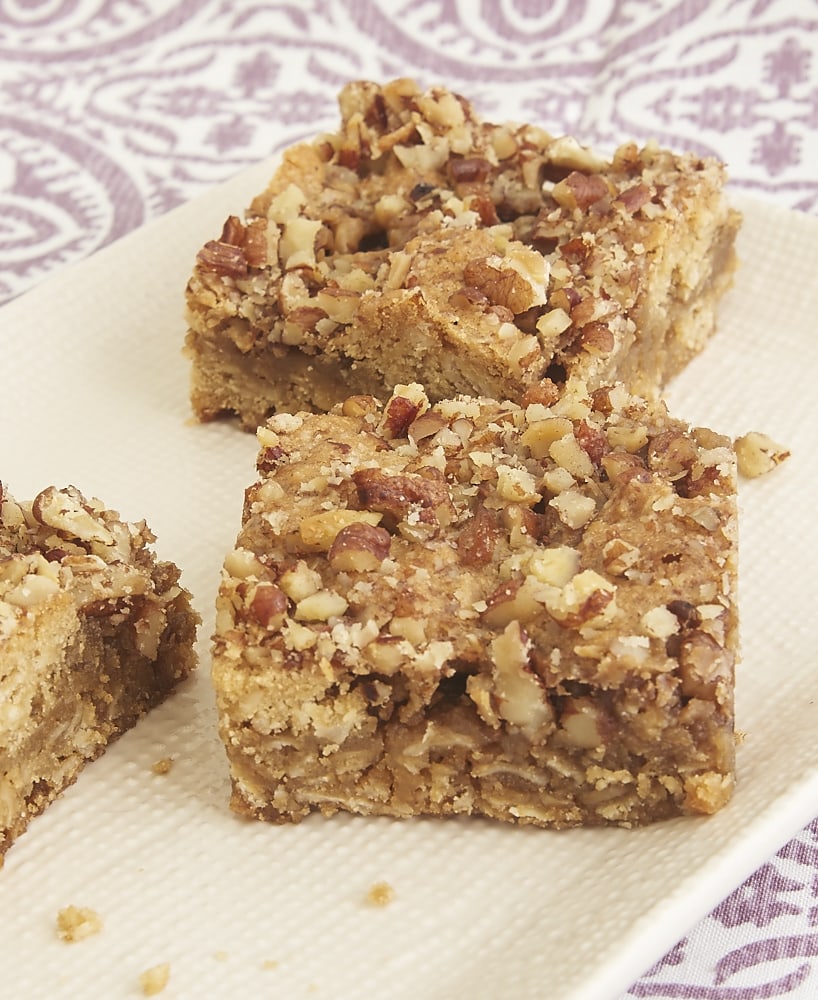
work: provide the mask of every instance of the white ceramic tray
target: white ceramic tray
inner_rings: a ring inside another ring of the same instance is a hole
[[[196,250],[264,184],[270,165],[261,165],[78,265],[65,268],[33,292],[0,310],[0,479],[25,499],[46,485],[72,483],[133,519],[145,517],[158,536],[160,555],[178,561],[203,617],[200,675],[90,767],[11,849],[0,877],[0,964],[3,995],[29,999],[138,996],[138,974],[161,961],[172,965],[167,997],[460,998],[592,1000],[618,996],[692,925],[814,814],[818,803],[818,673],[813,640],[817,539],[813,465],[818,421],[818,288],[812,263],[818,255],[818,221],[757,203],[743,203],[742,270],[723,310],[722,331],[671,390],[673,412],[733,435],[759,428],[792,447],[787,465],[741,488],[741,585],[744,660],[739,672],[740,782],[733,804],[712,819],[675,821],[640,830],[541,831],[478,821],[321,819],[285,828],[240,820],[229,812],[227,767],[216,734],[206,651],[220,563],[238,528],[243,489],[253,479],[254,439],[223,422],[199,427],[190,418],[187,399],[188,368],[181,355],[183,291]],[[55,914],[67,904],[93,907],[105,921],[102,933],[81,943],[65,944],[55,936]],[[365,901],[371,885],[382,880],[394,887],[394,901],[379,909]],[[150,765],[168,755],[175,761],[169,774],[157,776]]]

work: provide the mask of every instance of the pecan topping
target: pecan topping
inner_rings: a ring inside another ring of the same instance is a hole
[[[248,267],[261,267],[267,262],[266,219],[256,219],[245,226],[238,217],[231,215],[225,220],[219,240],[208,241],[196,257],[201,268],[226,276],[233,277],[242,277],[248,273]]]
[[[198,264],[203,270],[210,271],[225,277],[242,277],[248,274],[248,263],[243,248],[219,241],[208,241],[199,251],[197,255]]]
[[[458,309],[471,305],[476,305],[482,307],[489,306],[491,303],[487,295],[478,288],[471,285],[464,285],[450,296],[449,303],[453,308]]]
[[[518,576],[510,579],[499,584],[486,600],[487,608],[483,615],[490,615],[492,611],[499,606],[512,601],[516,596],[520,590],[523,584],[523,578]]]
[[[384,430],[389,438],[399,438],[406,437],[409,428],[417,416],[421,408],[420,404],[402,396],[393,396],[388,402],[384,416],[383,423]]]
[[[570,311],[570,317],[573,325],[578,328],[588,326],[596,327],[602,325],[593,321],[598,314],[599,304],[595,297],[589,295],[579,301]]]
[[[623,485],[632,480],[645,483],[651,482],[652,477],[651,472],[647,469],[641,458],[637,455],[626,452],[616,451],[604,455],[601,460],[601,464],[610,481]]]
[[[600,588],[592,591],[579,605],[576,609],[558,616],[558,620],[563,627],[571,629],[577,629],[597,618],[605,611],[614,599],[615,594],[613,590]]]
[[[467,283],[467,287],[472,287],[484,294],[489,301],[495,304],[507,304],[513,311],[520,311],[528,305],[527,301],[519,303],[520,308],[516,309],[510,305],[520,291],[525,295],[525,290],[521,285],[520,276],[510,269],[502,269],[489,265],[486,259],[477,259],[469,262],[464,269],[464,277]]]
[[[549,378],[544,378],[539,382],[528,387],[525,392],[523,398],[523,405],[540,404],[547,407],[551,406],[556,402],[560,395],[559,387]]]
[[[418,182],[411,190],[409,194],[409,198],[416,203],[426,198],[436,190],[435,185],[424,182]]]
[[[349,146],[342,146],[337,153],[337,160],[338,164],[356,172],[360,164],[361,156],[359,149]]]
[[[438,520],[437,513],[440,508],[453,510],[448,487],[444,481],[413,474],[389,475],[377,469],[366,468],[356,471],[352,477],[357,488],[359,502],[363,508],[389,515],[397,521],[402,520],[414,512],[419,521],[432,524]]]
[[[583,265],[593,249],[592,244],[581,236],[577,236],[567,241],[560,246],[560,255],[567,261],[574,264]]]
[[[305,333],[314,331],[317,323],[322,319],[327,319],[327,312],[319,307],[311,306],[299,306],[289,311],[286,316],[286,322],[295,326]]]
[[[599,465],[602,457],[609,449],[606,435],[603,431],[590,425],[586,420],[581,420],[575,423],[573,432],[576,439],[581,447],[586,453],[595,466]]]
[[[652,196],[651,191],[646,185],[641,183],[631,187],[620,193],[615,200],[617,204],[621,205],[628,213],[635,214],[645,204],[650,201]]]
[[[493,557],[494,549],[500,535],[500,529],[497,514],[493,511],[481,506],[475,512],[472,518],[468,521],[458,537],[456,544],[459,558],[461,563],[466,566],[480,566],[487,565]]]
[[[674,486],[678,494],[685,498],[692,498],[709,494],[718,484],[720,472],[715,466],[710,466],[697,471],[695,475],[693,470],[674,482]]]
[[[596,356],[609,355],[613,350],[615,345],[614,336],[607,324],[597,321],[593,321],[584,326],[578,342],[584,350]]]
[[[650,440],[648,450],[648,463],[650,468],[661,472],[671,479],[679,479],[686,475],[697,458],[697,451],[695,443],[688,437],[673,430],[660,432]]]
[[[260,454],[257,461],[257,465],[258,471],[265,476],[271,472],[286,459],[286,454],[282,448],[276,445],[265,448]]]
[[[549,304],[552,309],[561,309],[567,313],[570,314],[573,309],[581,300],[581,294],[574,288],[570,286],[565,286],[554,291],[550,297]],[[586,245],[581,242],[583,247]]]
[[[608,194],[608,187],[603,178],[597,175],[587,175],[578,171],[574,171],[565,178],[564,183],[571,189],[577,206],[584,211]]]
[[[249,223],[246,227],[242,244],[247,262],[250,267],[263,267],[267,262],[267,221],[263,219],[257,219]]]
[[[561,207],[570,211],[578,209],[584,212],[594,205],[600,202],[610,194],[608,185],[603,178],[595,174],[586,174],[574,169],[562,180],[557,183],[552,192],[552,196]]]
[[[365,119],[367,123],[382,132],[386,132],[388,127],[388,116],[385,98],[381,92],[375,93],[366,113]]]
[[[481,224],[486,227],[498,224],[500,220],[495,206],[492,200],[487,194],[479,193],[473,193],[467,205],[480,216]]]
[[[610,397],[611,386],[603,386],[591,392],[591,397],[593,409],[599,413],[609,415],[613,410],[613,406]]]
[[[701,617],[696,607],[692,604],[684,600],[678,599],[669,602],[666,606],[669,611],[677,617],[681,628],[685,629],[690,628],[697,628],[701,621]]]
[[[354,395],[346,398],[342,405],[342,411],[345,416],[358,418],[362,418],[371,413],[375,412],[377,408],[377,401],[374,396],[364,395]]]
[[[390,553],[391,537],[388,531],[380,527],[363,522],[354,522],[339,530],[328,551],[328,560],[333,569],[340,571],[356,571],[360,572],[377,569]]]
[[[454,184],[481,182],[482,184],[492,172],[492,165],[483,157],[466,157],[450,160],[448,164],[448,172]]]
[[[288,598],[280,588],[271,583],[261,582],[256,587],[252,598],[247,608],[248,616],[264,627],[274,626],[278,625],[288,609]]]
[[[467,286],[472,286],[481,292],[496,306],[506,307],[512,315],[524,312],[533,306],[544,303],[544,275],[530,276],[523,274],[530,259],[524,258],[522,251],[517,262],[514,257],[505,258],[497,257],[479,258],[469,261],[464,268],[464,278]],[[515,267],[515,263],[519,263],[520,267]]]
[[[732,665],[732,659],[726,652],[711,636],[699,631],[691,631],[684,634],[679,641],[678,659],[682,694],[688,697],[712,699],[719,679],[728,675]]]
[[[220,242],[235,246],[241,246],[243,242],[244,232],[245,227],[237,216],[231,215],[225,221],[220,238]]]

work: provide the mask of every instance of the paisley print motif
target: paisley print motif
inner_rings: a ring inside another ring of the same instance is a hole
[[[4,116],[2,149],[4,223],[0,232],[0,297],[13,297],[68,259],[80,258],[123,233],[288,144],[333,124],[337,88],[351,77],[408,74],[461,89],[486,116],[537,120],[554,132],[569,132],[606,149],[626,137],[655,138],[669,145],[719,155],[729,163],[734,185],[811,212],[818,206],[818,182],[809,166],[818,156],[818,72],[814,55],[818,8],[793,0],[763,2],[686,0],[598,2],[587,0],[403,0],[332,0],[328,2],[230,5],[211,0],[6,0],[0,4],[0,90]]]

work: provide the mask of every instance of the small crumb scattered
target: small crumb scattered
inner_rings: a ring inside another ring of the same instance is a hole
[[[277,960],[273,960],[269,959],[262,962],[262,968],[266,970],[270,970],[278,968],[279,963]]]
[[[157,775],[164,775],[170,772],[173,765],[173,759],[169,757],[165,757],[154,762],[151,768],[152,772]]]
[[[143,995],[148,996],[154,996],[162,992],[167,985],[170,977],[170,963],[161,963],[147,970],[140,975],[139,982]]]
[[[90,908],[70,905],[60,910],[57,915],[57,933],[62,940],[73,943],[83,940],[101,931],[103,927],[102,919],[96,911]]]
[[[228,957],[228,953],[224,950],[220,950],[214,953],[214,958],[217,960],[222,962],[227,961]]]
[[[765,434],[760,432],[751,431],[735,439],[734,444],[739,474],[746,478],[755,478],[770,472],[790,456],[791,452]]]
[[[377,882],[371,886],[366,896],[366,901],[371,905],[381,907],[388,905],[394,899],[395,893],[393,887],[389,884],[385,882]]]

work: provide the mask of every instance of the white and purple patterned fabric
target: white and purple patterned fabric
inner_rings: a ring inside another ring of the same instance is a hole
[[[469,97],[486,117],[536,121],[554,133],[570,133],[607,151],[629,138],[717,155],[728,163],[732,188],[809,213],[818,213],[818,0],[300,0],[280,3],[220,0],[0,0],[0,301],[13,298],[65,264],[76,261],[291,143],[333,126],[337,119],[336,92],[349,79],[413,76],[423,83],[441,82]],[[818,819],[813,821],[692,930],[679,927],[681,941],[627,992],[629,998],[708,1000],[818,997]]]

